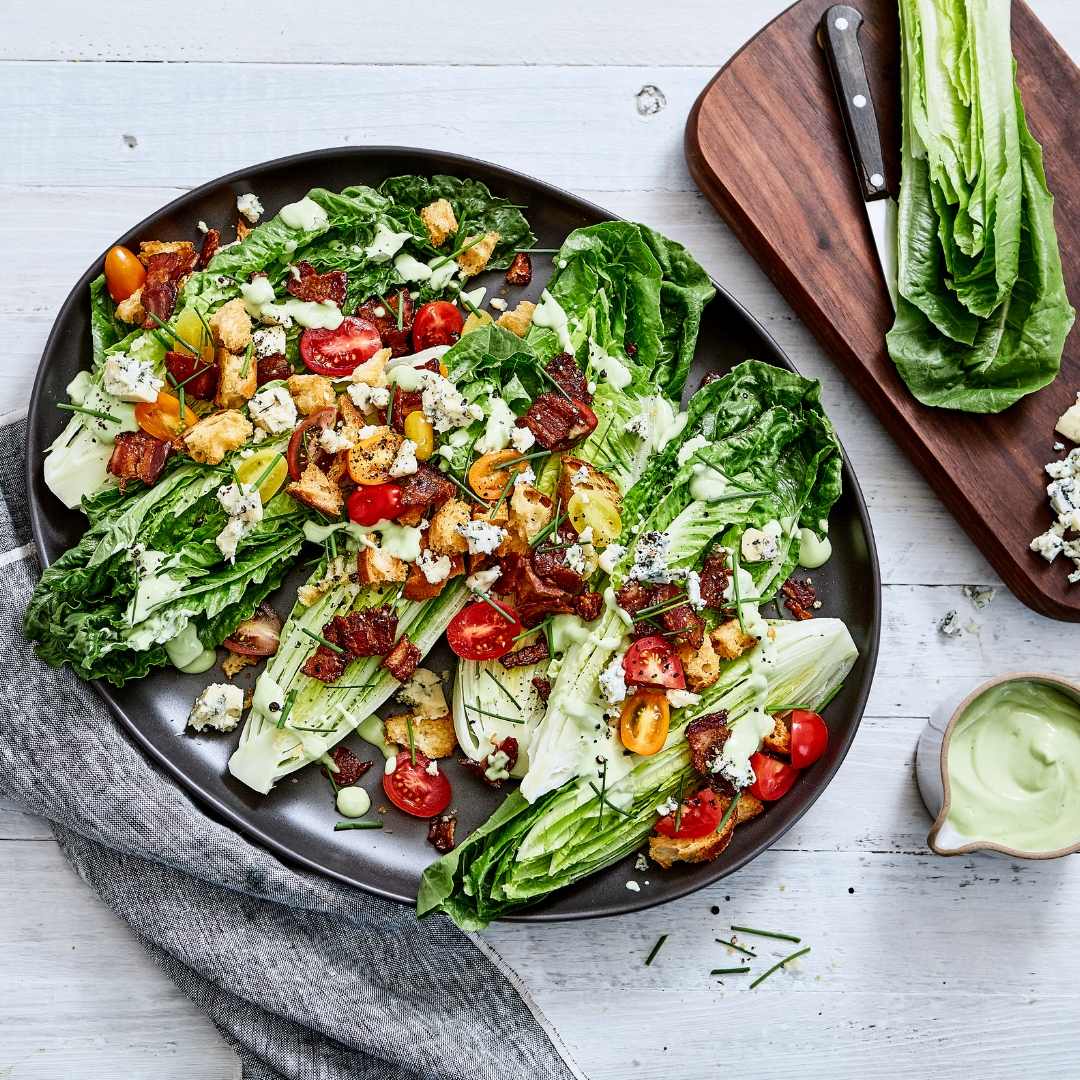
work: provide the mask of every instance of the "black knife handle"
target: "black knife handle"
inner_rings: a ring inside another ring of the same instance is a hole
[[[863,199],[867,202],[887,197],[884,163],[877,121],[862,54],[858,41],[858,32],[864,21],[862,13],[850,5],[840,4],[829,8],[824,14],[819,25],[818,40],[825,52]]]

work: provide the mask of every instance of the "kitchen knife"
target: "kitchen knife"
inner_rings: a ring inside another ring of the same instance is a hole
[[[857,34],[864,21],[861,12],[848,4],[830,6],[819,23],[818,41],[825,52],[858,181],[880,266],[894,309],[896,305],[896,222],[897,204],[886,188],[885,170],[877,119]]]

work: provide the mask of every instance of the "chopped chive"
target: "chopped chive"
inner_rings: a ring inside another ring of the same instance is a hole
[[[509,474],[506,482],[496,502],[490,512],[489,515],[492,519],[501,507],[508,493],[516,478],[516,474]]]
[[[676,835],[680,829],[685,805],[685,796],[691,780],[687,780],[680,784],[678,799],[678,803],[674,818],[674,830]]]
[[[281,712],[276,725],[279,728],[283,728],[290,713],[294,703],[297,692],[295,688],[288,692],[285,698]]]
[[[178,429],[186,429],[186,394],[183,384],[177,386],[178,410],[178,417],[177,421]]]
[[[415,738],[411,713],[405,716],[411,765],[416,765],[416,757]]]
[[[471,314],[477,315],[479,318],[483,314],[464,294],[464,292],[459,292],[458,298]]]
[[[597,796],[600,803],[601,809],[600,821],[602,821],[602,812],[605,805],[615,812],[623,817],[627,817],[631,816],[629,811],[620,808],[614,805],[606,796],[606,791],[601,790],[594,782],[590,781],[589,785]]]
[[[208,343],[213,341],[213,333],[203,313],[197,308],[199,307],[192,305],[199,319],[206,334]],[[199,355],[201,356],[201,351]]]
[[[549,535],[555,532],[558,528],[560,523],[561,507],[561,498],[557,498],[555,514],[551,521],[546,524],[530,541],[530,545],[535,548]]]
[[[540,458],[550,456],[551,450],[541,450],[535,452],[517,457],[503,463],[498,467],[501,469],[507,469],[512,466]]]
[[[392,418],[394,402],[396,395],[396,387],[392,389],[389,398],[385,418],[385,425],[390,428]]]
[[[516,708],[520,709],[520,703],[510,692],[496,675],[488,668],[483,668],[484,672],[498,688]]]
[[[396,320],[398,332],[399,331],[403,330],[403,302],[402,298],[403,290],[399,289],[397,292],[397,301]]]
[[[473,595],[491,607],[500,614],[502,618],[511,623],[515,622],[515,618],[490,598],[487,593],[475,592]]]
[[[197,358],[201,358],[201,351],[182,337],[154,312],[148,311],[149,315],[159,326],[163,330],[173,338],[177,342],[183,345]]]
[[[327,688],[331,690],[346,689],[370,688],[379,684],[372,682],[374,683],[356,684],[329,684]]]
[[[324,767],[328,778],[336,795],[340,788],[333,773],[341,771],[329,753],[324,753],[319,759]],[[317,730],[308,728],[303,730]],[[295,727],[291,730],[297,730]]]
[[[754,989],[773,973],[783,967],[790,962],[810,952],[812,947],[807,946],[790,955],[779,961],[767,970],[750,984],[750,990]],[[782,937],[784,935],[772,935]],[[793,939],[797,941],[800,939]]]
[[[716,942],[731,948],[751,958],[757,958],[757,954],[750,950],[734,942],[717,938]]]
[[[736,812],[740,798],[740,792],[736,791],[735,795],[731,799],[715,830],[716,834],[722,834],[731,818]]]
[[[819,712],[823,711],[840,692],[843,688],[845,684],[842,682],[837,685],[817,707],[815,711]]]
[[[573,401],[572,400],[566,390],[555,380],[553,376],[542,367],[538,368],[539,373],[552,383],[552,385],[569,401]]]
[[[513,718],[483,708],[474,704],[464,703],[464,706],[467,711],[474,711],[483,715],[499,719],[514,724],[523,724],[525,721],[521,718]]]
[[[636,614],[636,618],[649,618],[656,615],[662,614],[680,607],[685,606],[688,602],[688,598],[687,594],[683,593],[677,596],[648,608],[641,609]]]
[[[244,361],[240,374],[241,379],[246,379],[250,371],[251,361],[254,350],[254,345],[253,341],[249,341],[247,348],[245,352]]]
[[[486,235],[486,231],[477,235],[466,243],[449,254],[436,261],[432,264],[431,269],[434,270],[439,268],[482,241]],[[459,228],[459,233],[463,231],[463,224]]]
[[[281,459],[281,455],[277,454],[269,463],[252,486],[257,491],[277,466]],[[330,538],[334,537],[334,533],[330,533]]]
[[[62,410],[80,413],[100,419],[118,424],[122,422],[120,418],[112,414],[91,409],[80,405],[64,403],[58,403],[57,408]]]
[[[549,616],[540,623],[535,626],[524,629],[521,633],[515,636],[512,640],[515,643],[537,632],[542,631],[545,627],[553,622],[553,616]]]
[[[665,933],[660,936],[649,953],[644,962],[644,966],[650,966],[669,936]]]
[[[746,629],[742,609],[742,602],[740,593],[739,578],[739,572],[740,568],[737,548],[733,548],[731,557],[733,573],[732,574],[732,584],[735,603],[736,614],[741,630],[745,635]]]
[[[741,966],[739,967],[733,967],[712,969],[709,974],[713,976],[750,973],[750,966]]]
[[[730,929],[734,932],[744,933],[752,935],[774,939],[789,941],[793,943],[801,943],[800,937],[785,933],[762,930],[748,927],[732,925]]]
[[[465,494],[479,504],[486,507],[491,506],[488,502],[477,495],[469,488],[454,477],[449,471],[442,474],[453,483]]]
[[[307,636],[340,655],[345,655],[346,650],[340,646],[330,641],[323,636],[315,633],[302,626],[297,627]]]
[[[317,727],[299,726],[293,725],[290,730],[326,734],[331,734],[336,730],[336,726],[326,727]]]
[[[380,829],[384,827],[383,821],[370,821],[362,820],[360,821],[340,821],[334,824],[334,831],[360,830],[367,829]]]
[[[532,247],[534,248],[515,249],[515,253],[556,253],[561,249],[554,248]]]

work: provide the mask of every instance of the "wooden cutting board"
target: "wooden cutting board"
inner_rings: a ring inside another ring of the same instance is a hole
[[[1053,384],[994,417],[925,408],[910,395],[887,355],[884,338],[893,316],[859,195],[824,55],[816,43],[817,24],[832,0],[799,0],[746,44],[703,90],[688,119],[684,146],[692,177],[927,479],[1012,591],[1027,605],[1053,618],[1080,622],[1080,584],[1069,586],[1061,557],[1051,566],[1027,548],[1031,538],[1049,528],[1052,517],[1045,494],[1045,463],[1055,458],[1053,424],[1080,391],[1080,330],[1074,329],[1067,342],[1060,375]],[[1075,307],[1080,300],[1080,132],[1080,71],[1021,0],[1014,0],[1012,32],[1022,94],[1030,127],[1044,148],[1049,185],[1056,198],[1055,220],[1069,294]],[[882,133],[890,189],[895,193],[899,182],[899,72],[897,0],[855,0],[866,19],[859,36]]]

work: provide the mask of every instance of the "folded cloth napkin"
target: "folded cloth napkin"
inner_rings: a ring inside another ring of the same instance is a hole
[[[488,945],[439,916],[418,923],[412,910],[306,872],[295,871],[207,815],[136,749],[91,687],[38,661],[22,634],[22,617],[39,570],[26,506],[25,420],[0,429],[0,793],[50,821],[61,848],[78,872],[131,928],[161,967],[207,1014],[240,1055],[244,1076],[257,1080],[481,1080],[521,1076],[530,1080],[584,1080],[557,1037],[514,975]]]

